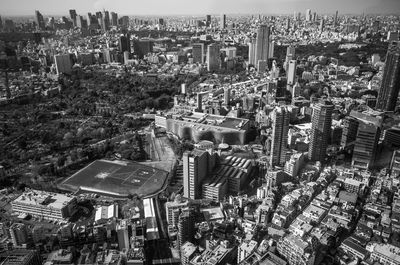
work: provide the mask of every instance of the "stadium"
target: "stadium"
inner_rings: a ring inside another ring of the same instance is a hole
[[[113,197],[127,197],[130,195],[137,195],[141,197],[148,197],[160,191],[166,182],[168,172],[138,163],[121,161],[97,160],[90,164],[62,182],[59,186],[60,189],[67,190],[73,192],[87,192],[110,196]]]

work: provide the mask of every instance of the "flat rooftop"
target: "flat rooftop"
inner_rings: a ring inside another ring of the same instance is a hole
[[[20,203],[35,206],[39,206],[39,205],[50,208],[61,209],[67,205],[74,199],[74,196],[57,193],[43,191],[35,190],[27,190],[13,201],[13,203]]]
[[[87,192],[105,194],[117,197],[126,197],[131,194],[136,194],[140,196],[147,196],[158,192],[163,186],[169,173],[166,171],[144,165],[139,163],[122,161],[96,160],[70,177],[65,180],[60,184],[60,188],[72,191],[82,190]]]

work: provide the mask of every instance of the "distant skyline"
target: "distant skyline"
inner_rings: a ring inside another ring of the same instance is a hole
[[[371,13],[375,14],[379,13],[386,14],[400,14],[400,0],[139,0],[50,0],[0,0],[0,16],[4,17],[11,16],[19,16],[34,15],[35,10],[39,10],[44,16],[53,15],[68,15],[68,9],[75,9],[78,14],[86,16],[87,12],[93,12],[103,10],[103,9],[116,12],[122,15],[186,15],[219,14],[223,13],[230,14],[292,14],[295,10],[304,14],[306,9],[310,9],[314,12],[321,13],[333,13],[337,10],[342,14],[367,14]]]

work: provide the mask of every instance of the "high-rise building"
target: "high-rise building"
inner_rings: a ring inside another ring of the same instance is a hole
[[[290,113],[286,107],[281,106],[275,108],[272,115],[273,125],[272,139],[271,150],[271,159],[270,166],[283,166],[286,161],[286,156],[288,141],[287,143],[288,137],[289,123],[290,117]]]
[[[227,15],[223,14],[221,15],[220,28],[221,29],[225,29],[226,27],[226,16]]]
[[[85,20],[83,16],[79,16],[76,18],[76,22],[77,21],[75,26],[81,29],[87,29],[88,25],[86,20]]]
[[[9,232],[11,237],[11,241],[13,244],[14,248],[16,248],[23,245],[28,243],[28,233],[25,224],[19,223],[13,223],[9,229]]]
[[[41,30],[45,30],[45,24],[43,16],[37,9],[35,12],[35,20],[37,28],[37,29]]]
[[[206,26],[210,26],[211,24],[211,15],[206,15]]]
[[[274,56],[275,42],[273,41],[271,41],[269,45],[269,49],[268,58],[273,58]]]
[[[72,67],[73,63],[71,59],[71,55],[69,54],[65,54],[63,55],[55,55],[54,57],[57,74],[59,75],[60,73],[71,74],[72,70]]]
[[[334,107],[331,102],[325,102],[319,103],[313,108],[311,134],[310,141],[309,145],[308,158],[313,161],[319,161],[323,162],[325,159],[327,146],[328,144],[328,139],[331,134],[332,114]]]
[[[225,88],[224,91],[224,103],[225,105],[229,105],[230,101],[230,88]]]
[[[353,168],[363,169],[367,170],[373,167],[375,162],[377,147],[380,136],[380,127],[374,122],[369,123],[365,121],[360,121],[359,125],[353,153],[352,164]]]
[[[334,26],[336,27],[338,23],[338,11],[336,11],[334,19]]]
[[[111,12],[111,26],[116,27],[118,26],[118,14],[114,12]]]
[[[183,246],[185,242],[190,241],[188,242],[192,242],[195,234],[195,212],[194,208],[190,207],[182,209],[182,210],[179,216],[178,227],[178,243],[179,247]]]
[[[181,196],[179,195],[177,195],[174,201],[170,201],[165,203],[166,212],[166,216],[168,225],[171,225],[176,226],[178,223],[178,218],[179,216],[174,216],[173,213],[175,210],[179,210],[185,208],[189,205],[189,201],[187,200],[183,200]]]
[[[218,44],[214,43],[209,45],[208,44],[207,55],[207,70],[210,71],[214,71],[220,69],[220,48]]]
[[[130,228],[128,223],[127,220],[122,220],[116,227],[117,236],[118,240],[118,244],[119,248],[120,251],[125,250],[129,250],[130,248],[130,243],[129,228]]]
[[[110,19],[109,12],[107,11],[103,11],[103,13],[102,20],[103,18],[102,29],[104,31],[106,31],[110,29]]]
[[[312,17],[312,14],[310,9],[307,9],[306,11],[305,18],[306,16],[306,21],[309,21],[307,22],[311,21]]]
[[[196,43],[192,45],[192,51],[193,63],[204,63],[204,44],[202,43]]]
[[[248,63],[254,66],[256,66],[255,58],[256,50],[256,41],[257,40],[253,39],[249,42],[248,46],[249,44],[249,53],[248,55],[249,59]]]
[[[184,193],[184,197],[192,199],[200,199],[201,184],[203,180],[208,174],[209,154],[206,150],[194,150],[190,152],[185,152],[183,155],[183,173]]]
[[[73,24],[73,27],[77,27],[77,15],[76,10],[70,9],[72,10],[69,10],[70,17]]]
[[[296,81],[296,75],[297,65],[297,61],[295,60],[290,60],[288,65],[287,78],[287,84],[290,85],[294,85]]]
[[[130,37],[128,33],[125,37],[125,35],[121,35],[119,39],[119,49],[121,53],[125,52],[126,51],[130,52],[131,51],[130,38]]]
[[[270,29],[268,25],[261,25],[258,30],[257,33],[256,45],[255,56],[255,64],[257,64],[259,60],[264,60],[268,61],[270,36]]]
[[[0,15],[0,29],[1,31],[3,27],[3,23]]]
[[[396,104],[400,89],[400,41],[390,43],[387,53],[384,70],[383,74],[382,81],[377,101],[376,108],[383,111],[395,111]]]
[[[324,22],[325,22],[323,18],[321,18],[320,23],[319,29],[321,33],[324,31]]]
[[[349,147],[354,146],[354,141],[356,140],[358,128],[359,123],[357,119],[351,116],[348,116],[344,118],[343,123],[343,130],[341,140],[341,147],[345,149],[349,149]]]

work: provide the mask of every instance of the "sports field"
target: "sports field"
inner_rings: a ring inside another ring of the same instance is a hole
[[[69,190],[74,192],[80,189],[83,191],[105,194],[124,197],[130,194],[136,194],[140,196],[146,196],[155,193],[161,189],[167,177],[168,172],[151,167],[146,166],[139,163],[120,161],[97,160],[87,166],[62,182],[60,188]]]

